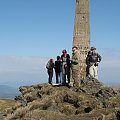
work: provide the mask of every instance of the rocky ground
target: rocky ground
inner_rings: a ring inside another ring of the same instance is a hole
[[[3,115],[6,111],[6,110],[10,108],[11,110],[11,106],[12,108],[15,104],[16,103],[15,100],[9,99],[0,99],[0,120],[3,120]]]
[[[3,120],[3,115],[4,114],[0,113],[0,120]]]
[[[120,120],[120,89],[114,89],[110,87],[108,87],[102,84],[102,83],[95,79],[88,79],[81,81],[82,82],[80,87],[76,89],[74,87],[68,86],[61,86],[45,84],[41,84],[29,86],[21,86],[19,89],[22,94],[21,95],[16,97],[15,99],[16,101],[15,105],[11,108],[7,109],[4,113],[4,119],[7,120],[62,120],[113,120]]]

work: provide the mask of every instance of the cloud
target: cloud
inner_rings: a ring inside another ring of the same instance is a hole
[[[0,62],[2,70],[1,68],[0,73],[3,72],[28,72],[32,71],[31,72],[37,71],[41,68],[39,67],[43,68],[45,67],[45,63],[47,60],[47,58],[35,57],[19,57],[12,56],[8,57],[0,57]]]
[[[101,53],[102,55],[102,60],[99,66],[99,75],[100,77],[98,78],[102,79],[100,80],[109,85],[120,85],[120,79],[119,81],[120,77],[120,72],[119,74],[120,66],[120,50],[110,49],[103,49]]]
[[[8,56],[1,56],[0,59],[0,84],[8,84],[10,83],[11,85],[28,84],[35,84],[40,83],[47,82],[47,74],[45,66],[49,58],[36,57],[34,56],[28,57],[24,57]]]

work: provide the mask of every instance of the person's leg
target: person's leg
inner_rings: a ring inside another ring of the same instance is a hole
[[[62,83],[62,72],[58,73],[60,74],[60,83]]]
[[[50,75],[50,71],[48,69],[48,83],[51,84]]]
[[[62,72],[62,83],[65,84],[66,82],[66,74],[63,74]]]
[[[52,71],[51,69],[50,73],[49,77],[50,75],[49,79],[49,83],[52,84],[52,80],[53,74],[53,69]]]
[[[59,83],[58,78],[58,74],[60,74],[56,72],[56,83]]]
[[[67,71],[67,67],[63,68],[65,69],[65,74],[64,79],[64,83],[66,83]]]
[[[62,84],[64,84],[66,80],[64,79],[66,78],[64,64],[62,67]]]
[[[60,75],[60,71],[58,74],[58,83],[61,83]]]
[[[90,76],[89,75],[89,70],[90,66],[88,64],[86,67],[86,77]]]
[[[72,70],[72,74],[73,82],[73,87],[78,88],[79,86],[79,81],[78,70]]]
[[[95,68],[94,66],[95,78],[98,79],[98,66],[96,66]]]
[[[65,84],[66,82],[66,68],[64,68],[62,74],[62,84]]]
[[[90,77],[92,77],[94,78],[95,77],[94,72],[94,65],[92,65],[92,67],[91,65],[89,69]]]
[[[67,68],[67,78],[69,84],[70,82],[70,68]]]

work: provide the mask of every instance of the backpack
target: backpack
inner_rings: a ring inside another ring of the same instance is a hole
[[[46,65],[46,68],[49,69],[50,68],[50,64],[49,61]]]

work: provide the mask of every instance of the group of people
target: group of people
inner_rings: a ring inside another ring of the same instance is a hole
[[[70,61],[70,56],[65,49],[62,51],[62,55],[61,56],[57,56],[57,61],[56,59],[55,63],[53,59],[50,59],[46,65],[46,67],[48,71],[49,78],[48,79],[49,84],[52,84],[53,70],[54,69],[55,69],[56,79],[56,83],[62,83],[63,84],[70,83],[70,64],[71,66]]]
[[[62,51],[62,55],[61,56],[57,56],[57,61],[56,59],[55,63],[53,59],[51,59],[47,62],[46,66],[48,73],[49,76],[48,81],[49,84],[52,84],[53,72],[53,71],[55,68],[56,80],[57,85],[59,83],[65,85],[70,83],[70,74],[71,72],[69,71],[72,71],[72,74],[73,86],[78,87],[80,83],[79,80],[80,61],[80,55],[78,49],[78,47],[74,46],[72,49],[72,55],[71,59],[70,56],[65,49]],[[88,77],[92,77],[98,79],[98,65],[101,60],[101,56],[96,52],[96,48],[95,47],[91,47],[90,51],[89,51],[87,56],[86,59],[86,76]]]

